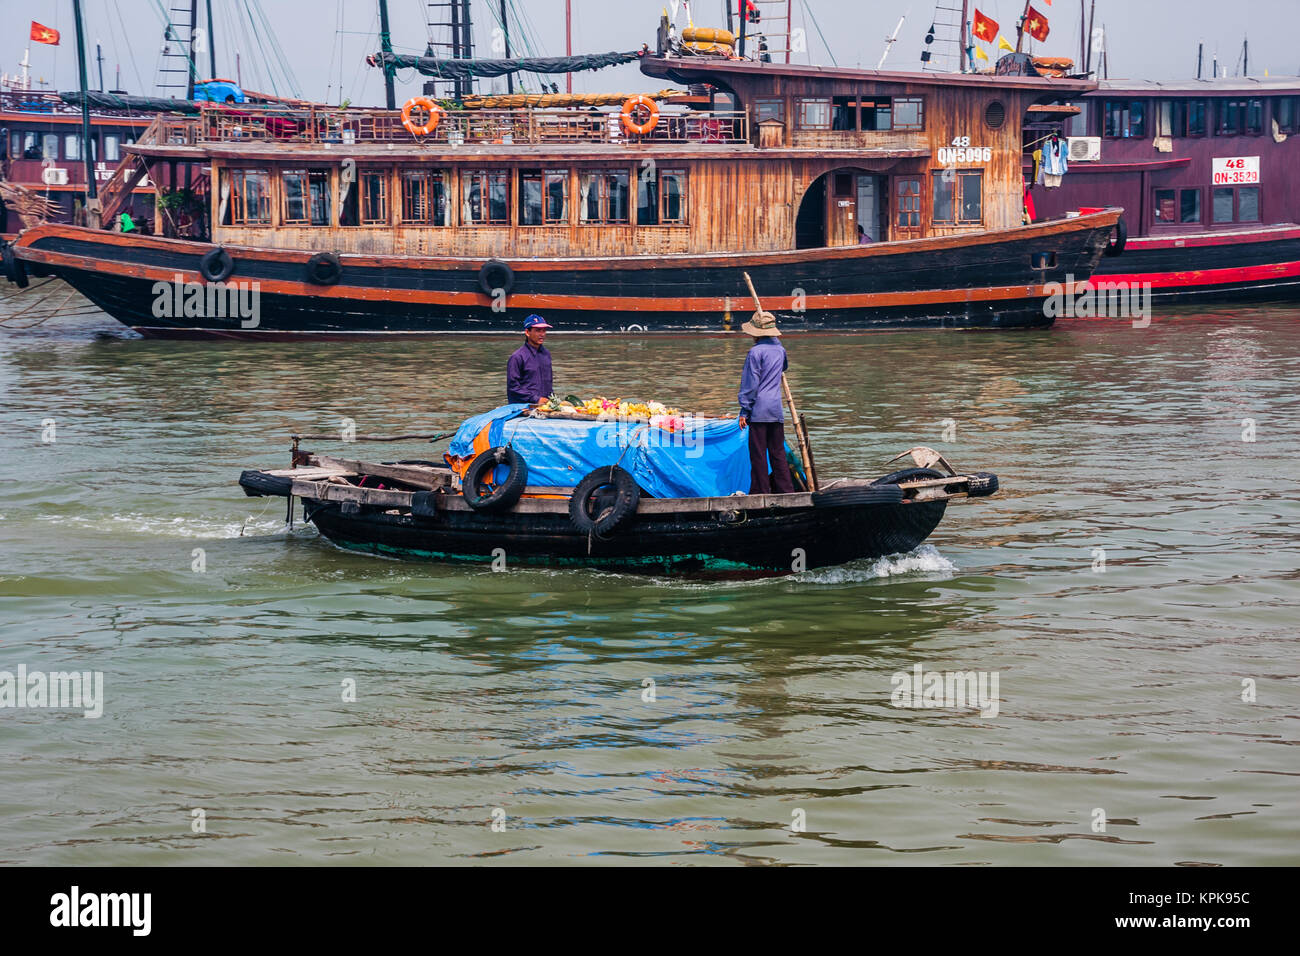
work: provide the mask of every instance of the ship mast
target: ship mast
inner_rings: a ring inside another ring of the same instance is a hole
[[[380,39],[383,52],[391,54],[392,49],[387,0],[379,0],[380,26]],[[393,72],[393,68],[390,63],[386,61],[383,68],[385,82],[386,102],[387,109],[392,110],[396,109]]]
[[[77,53],[78,72],[81,97],[82,127],[82,154],[86,179],[87,212],[88,216],[87,223],[91,228],[99,228],[98,213],[99,206],[92,154],[93,142],[91,138],[90,109],[81,5],[80,0],[73,0]]]

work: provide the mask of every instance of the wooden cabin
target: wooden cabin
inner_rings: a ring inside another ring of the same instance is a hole
[[[1038,77],[907,73],[830,69],[707,57],[645,56],[643,73],[708,90],[707,103],[663,101],[656,126],[644,135],[629,134],[618,109],[471,109],[447,111],[430,136],[413,136],[396,111],[318,108],[262,111],[204,107],[198,117],[162,118],[131,149],[144,173],[176,183],[185,163],[212,167],[210,242],[240,246],[380,255],[573,258],[730,252],[763,252],[851,245],[880,242],[1013,229],[1022,223],[1022,127],[1029,106],[1068,100],[1095,88],[1090,81]]]
[[[77,205],[85,206],[86,182],[81,109],[67,105],[56,92],[17,89],[0,91],[0,178],[41,194],[59,207],[59,219],[72,222]],[[98,182],[108,182],[129,148],[153,120],[153,115],[125,110],[96,110],[91,119],[91,146],[94,172]],[[153,188],[144,182],[136,186],[132,212],[147,215],[152,208]],[[21,225],[14,214],[4,231],[17,232]]]

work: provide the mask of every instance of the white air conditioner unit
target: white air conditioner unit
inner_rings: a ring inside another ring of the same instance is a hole
[[[1073,162],[1082,162],[1099,161],[1101,157],[1101,137],[1069,137],[1068,142],[1068,161]]]
[[[68,184],[68,172],[66,168],[51,167],[47,167],[42,170],[42,180],[45,185],[57,185],[62,186]]]

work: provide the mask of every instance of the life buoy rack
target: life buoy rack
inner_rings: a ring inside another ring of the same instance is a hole
[[[621,121],[622,125],[629,135],[636,135],[645,136],[656,127],[659,119],[659,108],[655,100],[645,95],[638,94],[630,97],[623,104],[621,112]],[[644,111],[648,117],[644,120],[639,122],[634,118],[634,114],[639,111]]]
[[[414,136],[429,136],[436,130],[444,113],[443,109],[430,98],[423,96],[417,96],[407,101],[404,105],[401,112],[403,126]],[[428,119],[423,126],[417,125],[411,117],[411,112],[417,108],[423,109],[428,115]]]

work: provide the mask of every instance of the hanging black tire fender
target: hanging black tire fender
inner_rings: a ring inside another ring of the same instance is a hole
[[[999,482],[997,474],[980,472],[969,475],[968,492],[968,497],[984,497],[989,496],[997,492],[999,488]]]
[[[339,257],[332,253],[317,253],[308,260],[306,267],[307,280],[314,284],[327,286],[337,284],[342,276],[342,266]]]
[[[525,459],[509,446],[499,446],[487,450],[475,458],[466,471],[462,484],[462,492],[468,505],[475,511],[493,513],[510,509],[519,501],[527,485],[528,471]],[[505,480],[485,490],[484,484],[492,478],[498,465],[509,468]]]
[[[814,507],[838,507],[900,504],[903,499],[903,491],[894,484],[872,484],[834,488],[812,493],[811,500]]]
[[[872,482],[873,485],[895,485],[906,482],[948,477],[946,473],[934,469],[914,467],[895,472],[879,478]]]
[[[261,471],[251,470],[246,470],[241,473],[239,483],[248,497],[260,497],[271,496],[290,497],[294,479],[286,476],[273,476]]]
[[[575,488],[569,506],[569,513],[572,524],[580,533],[598,536],[607,535],[626,523],[636,511],[641,493],[634,476],[617,465],[597,468],[584,477]]]
[[[490,259],[482,266],[479,273],[479,283],[483,292],[493,298],[499,290],[508,295],[512,290],[514,283],[514,273],[509,264],[499,259]]]
[[[1109,257],[1115,257],[1122,254],[1126,245],[1128,234],[1127,225],[1122,215],[1116,222],[1112,236],[1104,250],[1104,254]]]
[[[4,275],[10,282],[21,288],[25,288],[29,285],[26,265],[23,260],[14,255],[12,244],[4,243],[0,258],[3,262]]]
[[[221,246],[210,250],[199,259],[199,273],[206,282],[224,282],[233,274],[235,267],[235,261],[230,253]]]

